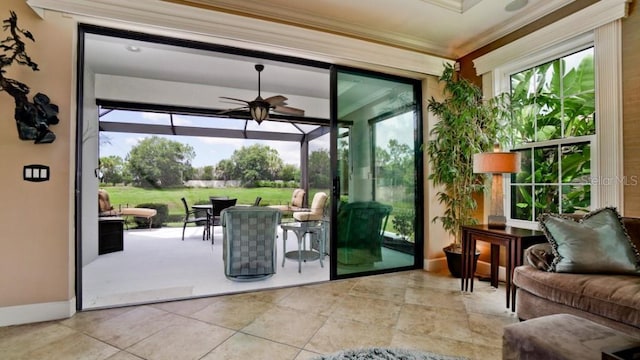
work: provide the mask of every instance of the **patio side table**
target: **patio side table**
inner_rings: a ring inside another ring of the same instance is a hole
[[[324,227],[321,221],[309,221],[307,222],[298,222],[282,223],[281,227],[283,230],[283,249],[284,255],[282,265],[283,268],[287,258],[298,261],[298,272],[301,273],[301,263],[303,262],[319,260],[321,267],[323,266],[324,251],[320,250],[325,248],[325,238],[323,232]],[[298,249],[286,252],[287,234],[289,230],[293,231],[296,234],[298,242]],[[310,234],[318,239],[320,244],[318,251],[315,251],[312,245],[307,251],[305,239],[306,234]]]
[[[109,216],[111,217],[99,217],[98,255],[100,255],[123,250],[123,243],[124,219],[121,217]]]

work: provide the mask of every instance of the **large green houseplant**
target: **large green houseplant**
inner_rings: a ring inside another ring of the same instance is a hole
[[[505,119],[506,109],[503,95],[484,102],[481,89],[466,79],[458,77],[452,65],[446,63],[439,81],[444,84],[444,99],[439,101],[432,97],[428,101],[428,109],[439,119],[430,132],[430,138],[427,144],[427,152],[431,166],[429,178],[436,189],[437,200],[445,207],[444,213],[434,217],[431,222],[440,222],[445,230],[451,235],[453,242],[443,249],[447,255],[449,269],[453,276],[460,276],[460,269],[450,254],[461,254],[461,225],[477,224],[477,219],[472,216],[477,207],[477,203],[473,195],[484,190],[485,180],[482,174],[474,174],[473,169],[473,154],[490,151],[498,139],[498,133],[499,119]]]

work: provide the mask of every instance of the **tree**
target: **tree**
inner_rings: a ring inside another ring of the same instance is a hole
[[[201,179],[204,180],[213,180],[214,167],[210,165],[206,165],[208,166],[204,166],[202,170],[203,172]]]
[[[235,150],[230,159],[234,165],[234,169],[232,174],[234,179],[240,179],[244,185],[251,185],[258,180],[275,180],[283,167],[284,164],[276,150],[265,145],[257,144],[247,147],[243,147],[238,150]]]
[[[415,174],[414,161],[412,149],[408,145],[399,143],[396,139],[390,139],[386,150],[381,148],[376,148],[376,164],[380,172],[379,176],[390,180],[393,186],[404,186],[413,190]]]
[[[326,188],[330,187],[330,160],[329,151],[325,149],[322,149],[311,152],[308,165],[309,167],[309,185],[314,188]]]
[[[198,180],[214,180],[214,166],[210,165],[206,165],[206,166],[199,168],[194,168],[193,171],[193,179]],[[186,181],[186,176],[185,179]]]
[[[127,157],[130,173],[137,184],[143,186],[167,186],[182,185],[184,179],[192,178],[193,169],[190,163],[195,156],[194,148],[189,145],[155,136],[140,141],[137,145],[133,147]]]
[[[452,65],[446,64],[439,81],[444,84],[444,100],[438,101],[433,97],[428,100],[428,108],[439,120],[430,131],[430,139],[426,147],[432,171],[429,177],[436,189],[435,197],[444,208],[444,213],[432,217],[432,222],[440,222],[445,230],[452,236],[454,241],[448,249],[459,250],[461,242],[461,225],[477,224],[474,212],[478,206],[472,194],[484,190],[484,176],[473,172],[473,154],[490,151],[497,137],[500,119],[504,119],[505,106],[500,97],[493,98],[491,102],[484,102],[481,89],[467,79],[457,78],[457,74]],[[450,271],[455,274],[456,270],[450,267]]]
[[[99,160],[100,166],[100,170],[102,174],[101,182],[108,183],[114,185],[124,182],[125,168],[125,162],[120,156],[112,155],[107,157],[101,157]]]
[[[285,164],[281,170],[279,176],[278,176],[280,180],[289,181],[298,180],[300,177],[300,169],[297,167],[293,165],[289,164]]]
[[[215,169],[215,179],[222,180],[229,180],[233,178],[233,173],[235,166],[233,162],[229,159],[224,159],[219,161]]]

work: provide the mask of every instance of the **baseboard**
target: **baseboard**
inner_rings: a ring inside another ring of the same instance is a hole
[[[425,259],[423,261],[423,269],[430,272],[438,272],[447,269],[446,257],[441,257],[443,258]]]
[[[480,275],[484,277],[489,278],[491,273],[491,263],[482,261],[478,261],[476,267],[476,275]],[[498,277],[499,281],[506,281],[506,268],[503,266],[499,266],[498,273]]]
[[[429,259],[424,259],[423,264],[423,269],[430,272],[437,272],[449,269],[447,268],[446,256],[441,258]],[[491,269],[491,264],[487,262],[481,261],[477,261],[476,274],[480,274],[483,276],[490,277]],[[506,281],[506,267],[500,266],[498,271],[499,281]]]
[[[76,298],[74,297],[68,301],[64,301],[45,303],[0,307],[0,326],[5,326],[39,322],[69,318],[76,312]]]

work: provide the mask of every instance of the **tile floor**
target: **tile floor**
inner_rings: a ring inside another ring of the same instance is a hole
[[[463,356],[473,359],[500,359],[502,330],[504,325],[517,322],[516,316],[505,307],[504,286],[495,289],[485,282],[477,282],[474,293],[460,293],[458,280],[445,273],[431,273],[420,270],[248,293],[83,312],[64,320],[0,328],[0,359],[103,359],[116,360],[139,359],[288,359],[303,360],[349,348],[376,346],[389,346],[421,349],[443,354]]]

